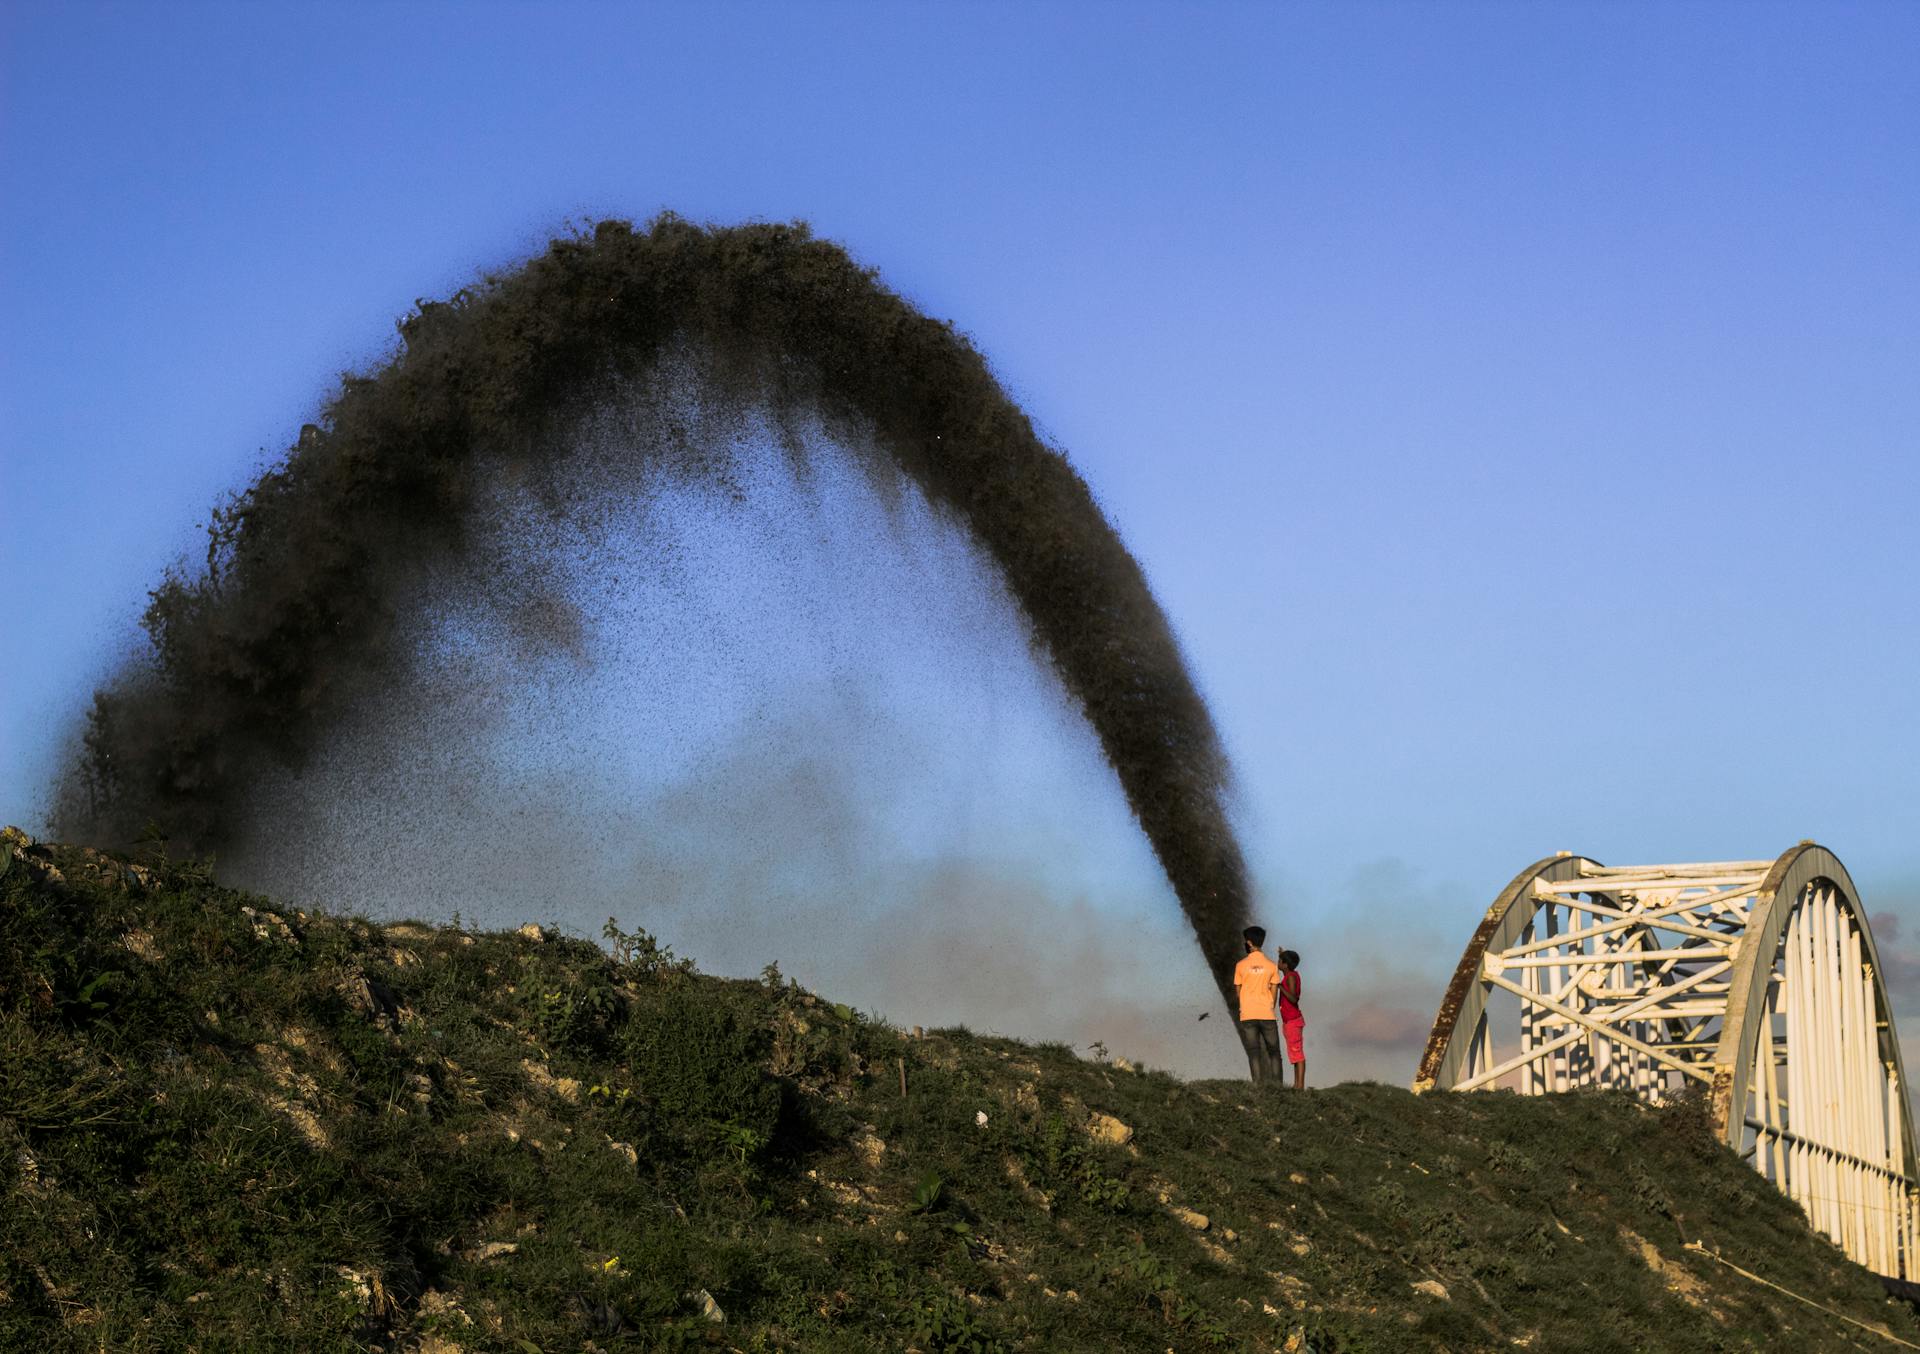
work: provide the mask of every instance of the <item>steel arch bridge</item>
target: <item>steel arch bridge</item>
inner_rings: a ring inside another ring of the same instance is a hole
[[[1693,1085],[1705,1092],[1716,1133],[1804,1208],[1812,1224],[1863,1266],[1904,1280],[1920,1276],[1920,1183],[1900,1048],[1881,967],[1858,893],[1840,861],[1824,847],[1805,841],[1774,860],[1611,867],[1565,852],[1528,866],[1499,894],[1469,941],[1441,1004],[1412,1089],[1419,1091],[1505,1088],[1530,1095],[1588,1087],[1625,1089],[1655,1104]]]

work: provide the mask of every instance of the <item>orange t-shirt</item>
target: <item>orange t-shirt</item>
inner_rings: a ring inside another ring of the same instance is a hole
[[[1239,997],[1239,1020],[1271,1020],[1275,1018],[1274,995],[1280,981],[1280,969],[1263,953],[1257,950],[1249,953],[1235,966],[1234,981]]]

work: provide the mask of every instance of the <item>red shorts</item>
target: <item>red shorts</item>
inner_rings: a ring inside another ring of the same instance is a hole
[[[1289,1062],[1294,1063],[1304,1062],[1304,1018],[1283,1022],[1283,1028]]]

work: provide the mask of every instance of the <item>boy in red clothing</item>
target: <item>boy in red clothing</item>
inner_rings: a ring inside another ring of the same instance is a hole
[[[1295,1072],[1294,1089],[1305,1089],[1304,1020],[1300,1007],[1301,978],[1298,972],[1299,956],[1292,950],[1281,950],[1279,957],[1281,972],[1278,985],[1279,1020],[1284,1031],[1288,1057]]]
[[[1242,932],[1247,954],[1235,967],[1234,981],[1238,997],[1238,1031],[1248,1057],[1253,1079],[1257,1082],[1272,1079],[1284,1080],[1279,1059],[1278,1033],[1275,1020],[1274,998],[1281,981],[1280,971],[1260,949],[1266,934],[1263,928],[1252,926]]]

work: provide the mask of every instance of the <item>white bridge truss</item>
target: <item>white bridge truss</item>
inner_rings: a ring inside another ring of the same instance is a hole
[[[1868,1269],[1909,1280],[1920,1274],[1920,1181],[1897,1036],[1877,954],[1857,893],[1840,862],[1824,848],[1804,842],[1776,860],[1614,867],[1564,853],[1529,866],[1499,896],[1470,941],[1437,1016],[1413,1089],[1507,1089],[1530,1095],[1585,1088],[1621,1088],[1655,1104],[1692,1085],[1705,1094],[1716,1132],[1804,1209],[1811,1223]]]

